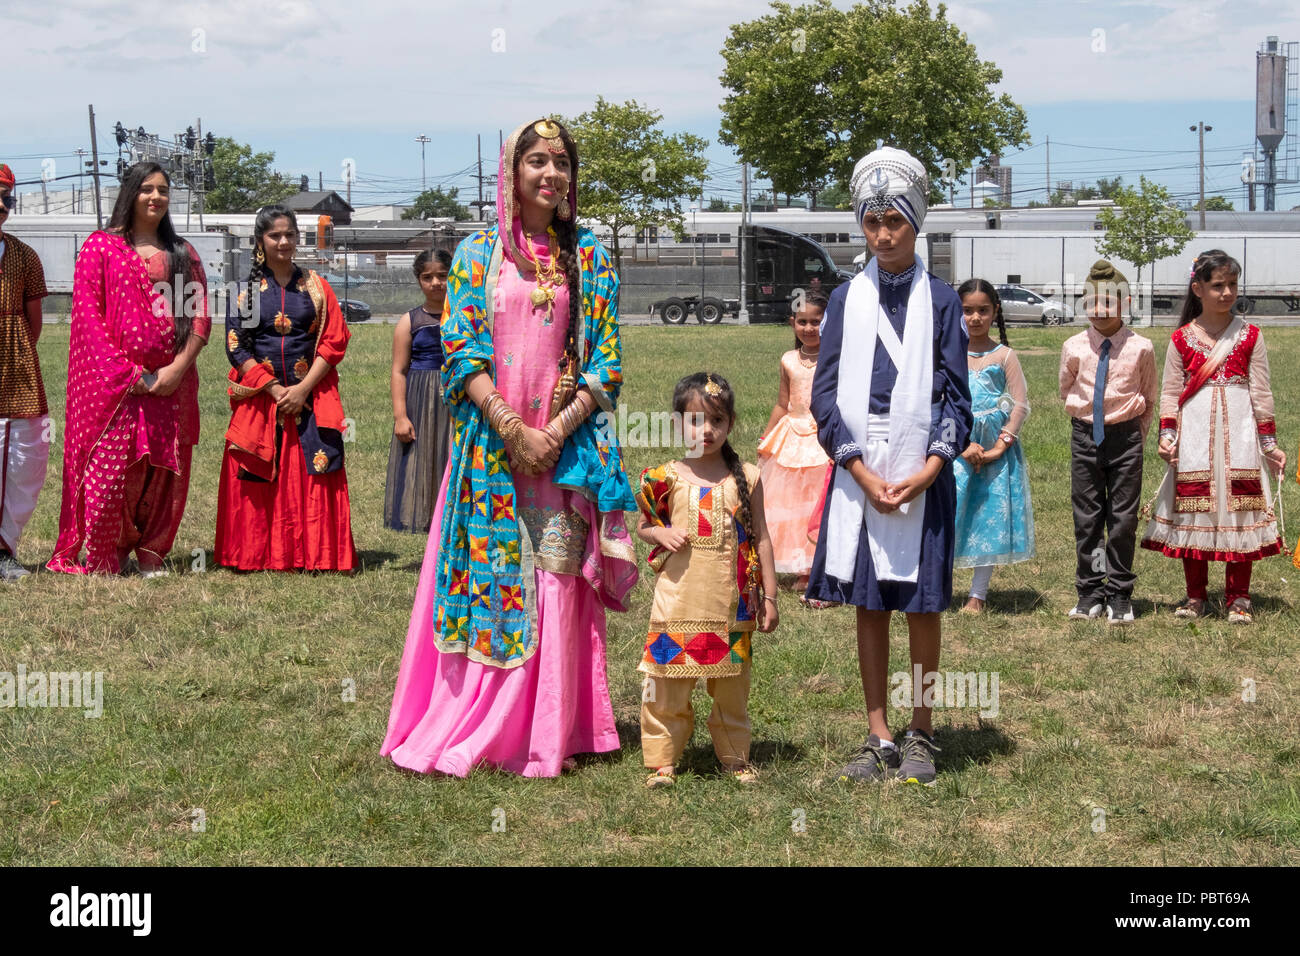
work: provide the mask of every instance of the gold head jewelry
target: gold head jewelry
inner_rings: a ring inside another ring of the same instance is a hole
[[[542,120],[534,124],[533,129],[546,143],[550,152],[557,154],[563,154],[567,152],[560,135],[561,131],[557,123],[549,120]]]
[[[722,393],[722,389],[720,385],[712,379],[711,373],[709,374],[704,388],[705,392],[712,397],[719,397]]]

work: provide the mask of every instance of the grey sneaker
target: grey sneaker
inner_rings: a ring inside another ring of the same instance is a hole
[[[870,734],[863,745],[841,772],[840,781],[873,782],[883,781],[892,777],[900,765],[901,759],[898,747],[883,747],[878,735]]]
[[[1068,612],[1067,617],[1072,620],[1082,620],[1095,619],[1101,616],[1105,608],[1104,604],[1097,602],[1090,605],[1082,599],[1078,604]]]
[[[941,750],[927,734],[918,730],[908,730],[904,736],[901,746],[902,753],[901,764],[896,775],[899,780],[904,782],[932,786],[936,778],[934,754]]]
[[[1109,601],[1106,608],[1108,625],[1120,626],[1132,623],[1135,619],[1130,599],[1124,596],[1117,595]]]
[[[13,555],[5,551],[0,553],[0,580],[8,582],[16,582],[30,575],[29,571],[20,564]]]

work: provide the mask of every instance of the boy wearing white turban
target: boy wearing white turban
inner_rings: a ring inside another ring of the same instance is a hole
[[[876,781],[892,778],[929,785],[936,779],[931,708],[933,689],[923,691],[924,676],[937,675],[940,641],[940,614],[951,603],[955,485],[951,462],[967,444],[972,421],[966,359],[967,336],[958,298],[950,286],[926,272],[914,248],[925,217],[929,184],[924,166],[907,152],[888,147],[870,153],[856,165],[851,181],[854,207],[874,257],[862,273],[833,292],[826,312],[811,402],[821,444],[837,465],[824,512],[807,593],[809,598],[856,605],[859,661],[869,721],[868,739],[841,774],[841,780]],[[914,679],[913,716],[900,748],[894,744],[885,713],[890,612],[907,613]]]

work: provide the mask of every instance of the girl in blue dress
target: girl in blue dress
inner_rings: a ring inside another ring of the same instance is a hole
[[[394,422],[386,484],[384,525],[392,530],[427,535],[448,456],[450,432],[450,417],[440,395],[439,376],[443,360],[440,325],[445,300],[451,256],[445,251],[424,250],[412,266],[426,301],[398,320],[393,336],[391,387]]]
[[[1018,433],[1029,411],[1026,382],[1015,352],[1008,347],[1000,300],[994,287],[985,280],[973,277],[957,288],[969,337],[968,370],[973,416],[970,443],[954,465],[957,495],[954,566],[974,568],[973,580],[963,613],[982,612],[994,566],[1025,561],[1034,556],[1034,526],[1027,471]],[[994,342],[988,333],[996,321],[1000,342]]]

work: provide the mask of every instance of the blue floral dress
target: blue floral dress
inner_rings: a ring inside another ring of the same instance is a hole
[[[1030,559],[1035,554],[1034,525],[1027,470],[1021,442],[1017,438],[1000,458],[977,471],[960,456],[954,462],[957,498],[954,566],[973,567],[1016,563]],[[974,421],[970,440],[986,449],[994,448],[1003,430],[1015,436],[1028,412],[1024,377],[1014,351],[1000,344],[990,351],[969,354],[969,383]]]

